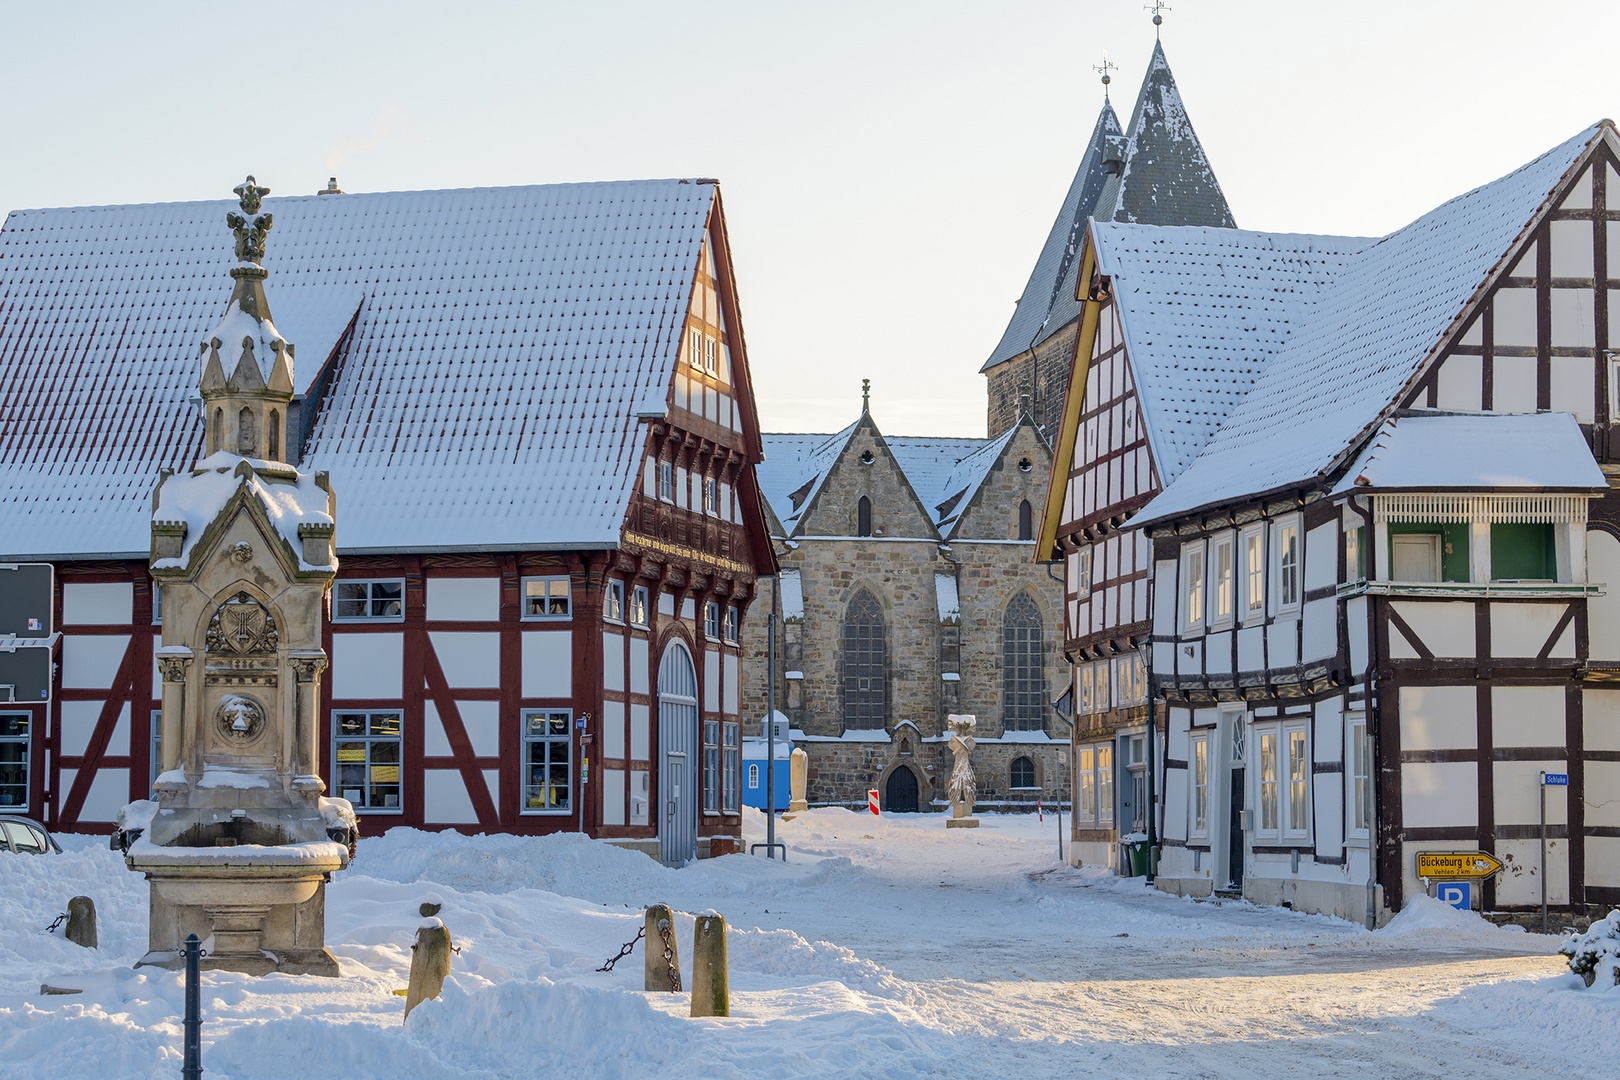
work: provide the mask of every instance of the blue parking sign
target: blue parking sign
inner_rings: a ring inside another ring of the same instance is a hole
[[[1467,911],[1471,909],[1471,901],[1472,883],[1465,881],[1457,882],[1443,882],[1438,885],[1438,897],[1442,902],[1459,910]]]

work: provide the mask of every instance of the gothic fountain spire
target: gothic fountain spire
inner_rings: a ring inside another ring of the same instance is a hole
[[[262,267],[268,233],[273,226],[273,214],[261,212],[263,197],[270,193],[251,175],[233,189],[241,212],[228,212],[226,222],[234,234],[236,263],[229,272],[235,284],[224,317],[201,345],[200,380],[206,430],[206,455],[223,452],[270,461],[287,461],[287,418],[293,392],[294,349],[274,327],[264,285],[269,272]]]

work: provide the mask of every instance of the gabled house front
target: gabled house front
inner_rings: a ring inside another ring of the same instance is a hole
[[[1181,465],[1128,523],[1153,539],[1151,687],[1166,706],[1159,887],[1190,894],[1237,892],[1255,900],[1379,922],[1435,882],[1418,877],[1418,854],[1483,850],[1508,867],[1476,891],[1486,909],[1581,908],[1620,900],[1620,821],[1604,796],[1620,778],[1620,702],[1609,673],[1620,668],[1620,534],[1607,477],[1619,448],[1610,330],[1610,236],[1620,233],[1607,201],[1620,182],[1614,126],[1606,120],[1499,180],[1464,194],[1379,241],[1095,224],[1090,234],[1088,322],[1116,320],[1133,379],[1173,384],[1206,434],[1193,435]]]
[[[15,211],[0,230],[0,563],[48,562],[54,568],[58,674],[49,703],[0,704],[0,723],[24,764],[11,806],[66,830],[109,830],[121,804],[146,797],[162,757],[156,648],[163,632],[149,570],[148,529],[161,470],[190,470],[207,445],[328,474],[336,508],[336,579],[325,606],[317,768],[329,791],[352,800],[368,832],[396,825],[534,833],[574,829],[643,848],[674,864],[739,843],[740,630],[762,576],[775,570],[756,478],[759,437],[719,188],[713,180],[666,180],[273,199],[264,291],[286,348],[287,415],[204,417],[209,375],[198,386],[197,347],[225,311],[231,259],[223,202]]]

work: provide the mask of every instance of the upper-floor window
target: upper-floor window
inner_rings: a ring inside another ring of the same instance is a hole
[[[732,644],[739,643],[739,609],[735,605],[726,607],[723,629],[724,640]]]
[[[1205,612],[1205,555],[1204,544],[1200,541],[1189,545],[1184,549],[1182,566],[1183,586],[1182,590],[1183,628],[1189,631],[1201,630],[1204,624]]]
[[[1034,540],[1033,531],[1033,516],[1031,503],[1027,500],[1022,500],[1019,505],[1017,517],[1018,539],[1022,541]]]
[[[718,368],[717,360],[718,342],[713,338],[705,335],[703,343],[704,355],[703,365],[706,372],[711,375],[716,375]]]
[[[857,523],[856,536],[873,536],[872,515],[872,507],[870,499],[864,495],[858,500],[857,509]]]
[[[1479,493],[1416,493],[1374,496],[1374,515],[1381,549],[1377,553],[1377,579],[1400,583],[1520,583],[1533,586],[1586,581],[1580,546],[1570,539],[1584,535],[1588,512],[1587,497],[1566,495],[1514,495]],[[1366,535],[1360,535],[1354,544],[1363,565],[1371,561],[1366,554]],[[1352,546],[1347,534],[1347,561]]]
[[[1277,610],[1281,612],[1296,609],[1300,602],[1300,529],[1297,516],[1288,519],[1280,520],[1273,525],[1275,556],[1275,575],[1277,595]]]
[[[633,590],[630,617],[630,621],[633,626],[644,628],[649,627],[649,618],[650,596],[648,586],[636,585]]]
[[[1265,607],[1265,570],[1264,533],[1261,525],[1255,524],[1243,530],[1240,540],[1243,563],[1243,604],[1245,620],[1263,616]]]
[[[702,369],[704,360],[704,342],[705,336],[701,330],[694,328],[689,330],[688,351],[688,363],[692,368]]]
[[[1234,615],[1235,556],[1234,539],[1230,534],[1212,540],[1210,552],[1210,565],[1211,583],[1210,608],[1211,624],[1218,627],[1231,625]]]
[[[658,498],[665,501],[674,501],[674,467],[672,462],[667,460],[659,460],[658,465]]]
[[[710,601],[705,604],[704,631],[705,637],[712,641],[718,641],[720,637],[720,605],[716,602]]]
[[[523,599],[522,618],[526,620],[551,619],[567,619],[571,613],[571,595],[570,578],[566,576],[552,577],[530,577],[522,579]]]
[[[379,621],[397,621],[403,619],[403,579],[361,581],[338,581],[335,587],[334,619],[340,621],[374,620]]]
[[[702,500],[704,513],[710,515],[719,515],[719,483],[716,477],[704,477],[702,487],[703,496]]]
[[[1091,591],[1092,581],[1092,549],[1089,545],[1074,553],[1074,588],[1078,599],[1086,599]]]
[[[610,580],[607,584],[604,600],[604,619],[611,622],[622,623],[624,619],[624,583],[616,580]]]

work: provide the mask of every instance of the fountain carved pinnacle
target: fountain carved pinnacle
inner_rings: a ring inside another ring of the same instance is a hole
[[[273,226],[273,214],[259,214],[262,198],[270,193],[270,188],[258,186],[256,180],[252,175],[248,175],[244,183],[232,189],[238,197],[242,213],[229,213],[226,219],[235,236],[235,253],[239,262],[259,265],[263,259],[267,234]]]

